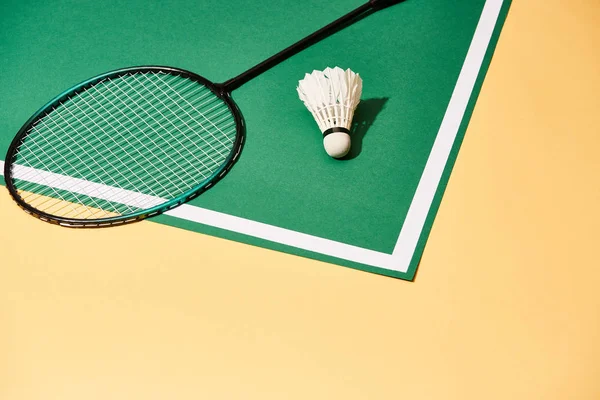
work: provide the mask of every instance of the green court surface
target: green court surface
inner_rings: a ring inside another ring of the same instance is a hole
[[[246,122],[246,142],[239,161],[222,181],[198,198],[152,221],[403,279],[412,279],[426,242],[510,3],[506,0],[419,1],[408,0],[368,16],[280,64],[232,92]],[[12,138],[27,119],[44,104],[73,85],[107,71],[135,65],[167,65],[189,70],[217,82],[225,81],[362,4],[363,0],[300,1],[261,2],[254,0],[215,1],[64,1],[42,2],[22,0],[5,2],[0,9],[0,57],[4,73],[0,75],[0,150],[2,160]],[[345,160],[333,160],[324,153],[320,131],[296,93],[296,83],[305,73],[330,67],[351,68],[363,77],[363,93],[352,130],[353,148]]]

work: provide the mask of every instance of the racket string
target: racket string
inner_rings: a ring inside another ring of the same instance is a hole
[[[73,142],[87,157],[95,166],[92,170],[92,176],[90,180],[96,182],[103,182],[102,178],[96,171],[102,172],[104,176],[108,176],[112,185],[118,186],[120,181],[118,178],[123,178],[128,185],[135,186],[131,179],[124,172],[119,169],[113,169],[116,174],[111,174],[112,171],[107,171],[94,155],[91,155],[81,143],[77,139],[81,138],[90,149],[93,149],[94,147],[83,133],[83,130],[77,130],[73,128],[69,121],[64,118],[62,113],[53,113],[49,119],[62,131],[68,136],[68,132],[54,120],[54,115],[58,115],[72,130],[73,133],[78,136],[73,137]],[[111,165],[111,161],[101,152],[96,152],[106,163],[106,165]],[[62,107],[81,123],[83,122],[71,112],[67,103]],[[84,128],[91,134],[90,138],[96,137],[94,132],[87,125],[83,124]],[[126,163],[124,166],[131,174],[134,179],[136,175]],[[143,181],[139,180],[143,185],[145,190],[152,190]],[[72,153],[78,160],[83,161],[77,152]],[[58,140],[63,144],[65,144],[60,135],[57,135]],[[117,157],[108,146],[107,148],[113,156]],[[68,165],[72,164],[67,160]]]
[[[52,180],[47,180],[45,177],[45,180],[48,186],[52,187],[65,176],[76,175],[76,171],[74,166],[70,162],[71,166],[69,169],[65,169],[58,167],[58,171],[61,175],[54,176]],[[31,182],[20,185],[21,190],[28,190],[36,184],[30,181],[36,181],[33,176],[37,176],[37,171],[40,171],[35,169],[31,169],[26,175],[19,175],[19,179],[28,180]],[[38,190],[36,193],[45,194],[43,190]],[[29,163],[25,162],[25,163],[21,162],[21,164],[27,165]],[[36,155],[36,159],[40,159]],[[85,190],[85,186],[81,188]]]
[[[23,199],[28,203],[34,205],[32,200],[36,200],[40,196],[45,197],[48,199],[35,205],[38,209],[48,210],[56,204],[64,201],[63,195],[56,190],[54,186],[54,182],[48,180],[45,176],[34,169],[31,169],[28,175],[19,177],[19,174],[13,174],[19,179],[27,179],[27,185],[19,185],[19,182],[16,182],[16,186],[21,193]],[[40,182],[40,179],[43,183],[42,189],[37,191],[31,191],[35,186],[32,181]],[[65,207],[68,207],[74,210],[75,205],[71,203],[65,203]],[[75,199],[81,204],[79,197],[75,193],[74,195]],[[50,202],[50,206],[48,207],[38,208],[47,203]],[[48,197],[53,194],[56,197]],[[24,195],[24,197],[22,193],[28,193]],[[35,154],[32,155],[37,158]],[[13,164],[13,171],[15,168]],[[88,207],[84,204],[85,207]]]
[[[153,121],[158,124],[162,131],[166,133],[170,133],[170,130],[166,129],[161,123],[163,120],[167,122],[176,127],[179,132],[183,134],[181,136],[184,141],[190,135],[186,135],[175,125],[173,125],[173,121],[168,118],[155,106],[151,103],[152,111],[158,114],[158,118],[149,112],[148,109],[143,109],[146,115],[150,116]],[[177,151],[181,150],[188,151],[185,145],[182,146],[181,140],[175,136],[171,134],[167,139],[175,139],[179,145],[179,149],[176,147],[173,148]],[[136,105],[140,106],[136,101],[136,99],[131,96],[128,97],[134,101]],[[139,92],[135,93],[138,94],[140,99],[145,98]],[[194,159],[195,155],[194,152],[189,153]],[[147,124],[148,122],[147,117],[145,120]],[[156,133],[160,136],[159,132]],[[181,155],[180,151],[178,155]],[[180,118],[179,116],[176,117]]]
[[[63,198],[63,209],[74,205],[78,206],[85,205],[84,199],[88,199],[96,209],[92,211],[85,209],[80,212],[90,211],[89,219],[99,212],[104,212],[106,217],[133,211],[137,208],[145,208],[163,203],[165,199],[157,198],[107,186],[67,176],[13,164],[13,176],[17,179],[28,179],[29,183],[42,184],[46,191],[53,191],[59,199],[47,197],[43,203],[33,204],[38,198],[37,194],[49,196],[53,193],[30,192],[26,199],[34,198],[27,203],[41,210],[40,204],[45,204],[48,200],[54,202],[44,209],[58,214],[57,210],[50,210]],[[129,197],[137,198],[139,200],[131,200],[129,204],[111,203],[106,202],[115,197],[123,199]],[[111,206],[115,212],[106,211]],[[68,214],[72,218],[78,215]],[[60,193],[55,191],[55,188],[60,189]],[[95,186],[90,190],[89,185]],[[22,194],[23,189],[18,189]],[[140,202],[139,196],[143,197]],[[69,202],[79,203],[74,204]]]
[[[95,110],[96,114],[104,120],[113,132],[127,143],[127,147],[123,147],[114,137],[115,136],[107,133],[108,138],[116,144],[127,156],[132,158],[135,162],[135,167],[140,167],[146,174],[146,176],[152,177],[154,182],[156,182],[163,192],[156,192],[151,188],[149,188],[150,194],[157,196],[164,195],[168,195],[169,191],[155,176],[144,167],[144,163],[139,162],[138,158],[131,153],[128,149],[132,149],[142,157],[146,163],[151,163],[150,159],[140,152],[139,147],[134,145],[113,125],[96,109]],[[160,170],[158,170],[160,177],[165,179],[172,185],[174,184],[169,177]],[[94,109],[86,100],[82,96],[82,101],[84,101],[89,108]],[[105,110],[107,109],[102,104],[98,102],[98,105]],[[132,134],[133,138],[137,138],[137,136]],[[174,171],[167,167],[172,173]],[[138,144],[143,144],[139,141],[138,139]],[[132,132],[127,129],[130,134]]]
[[[61,200],[66,200],[55,189],[56,179],[52,180],[48,180],[46,176],[42,175],[35,169],[31,169],[29,174],[33,174],[36,177],[41,177],[45,184],[46,190],[37,190],[37,194],[45,195],[50,194],[49,191],[55,195]],[[48,142],[45,135],[39,136],[48,143],[56,155],[64,160],[67,166],[71,167],[73,172],[77,168],[73,166],[72,162],[67,159],[62,152],[58,151],[53,145]],[[53,169],[58,169],[58,174],[67,175],[69,171],[66,171],[61,164],[56,164]],[[34,183],[20,185],[19,189],[26,191],[30,190]],[[30,153],[39,163],[45,164],[35,152]],[[38,146],[38,150],[40,151],[50,159],[51,157],[44,149],[42,146]],[[21,152],[20,155],[27,164],[31,164],[31,162],[27,162],[26,153]],[[25,179],[29,178],[29,181],[35,181],[32,176],[21,176],[20,179]],[[76,194],[74,194],[76,200],[80,203],[80,200]],[[76,152],[74,155],[79,158]],[[46,125],[42,119],[41,121]],[[97,204],[93,203],[95,207]]]
[[[38,209],[47,211],[59,203],[64,204],[64,208],[69,208],[73,209],[72,204],[73,201],[79,204],[83,205],[91,203],[91,206],[101,209],[105,209],[107,207],[101,207],[98,200],[94,196],[84,202],[77,192],[66,192],[63,194],[55,189],[61,177],[53,176],[49,178],[42,174],[40,170],[31,169],[25,174],[14,173],[15,177],[20,180],[16,185],[21,194],[22,198],[28,203],[33,205],[33,200],[37,200],[39,196],[45,196],[45,200],[34,205]],[[123,212],[114,207],[108,212]],[[131,207],[126,210],[131,212]],[[27,184],[19,184],[24,181]],[[87,207],[85,211],[90,211]],[[44,185],[38,188],[40,184]],[[44,205],[48,205],[45,207],[40,207]],[[54,210],[55,213],[60,210]]]
[[[90,87],[65,100],[37,122],[22,142],[14,161],[29,168],[15,174],[18,189],[27,202],[34,204],[37,209],[72,218],[93,218],[127,214],[155,206],[183,194],[218,171],[231,153],[237,132],[236,121],[228,105],[206,86],[187,78],[172,74],[139,72],[101,80]],[[65,180],[68,176],[78,179],[75,191],[68,189]]]
[[[118,111],[128,120],[137,131],[135,134],[131,129],[131,126],[127,127],[121,120],[115,117],[116,122],[128,132],[131,136],[137,140],[138,145],[134,146],[139,153],[144,154],[143,150],[148,154],[143,158],[148,159],[147,155],[151,157],[156,156],[148,146],[147,144],[143,142],[136,133],[141,133],[145,139],[149,140],[153,147],[153,148],[158,150],[173,164],[169,164],[161,157],[153,157],[156,161],[168,170],[171,174],[176,175],[171,166],[179,164],[167,151],[169,142],[158,134],[154,126],[148,124],[147,120],[136,118],[137,122],[125,113],[122,107],[118,107],[115,103],[101,93],[102,96]],[[151,137],[146,131],[138,125],[138,122],[145,122],[150,129],[159,135],[155,138]],[[157,172],[168,180],[168,176],[162,172],[157,167]],[[107,110],[98,99],[95,99],[105,110],[111,113],[113,117],[112,110]],[[198,178],[190,175],[186,168],[182,171],[191,178]],[[204,179],[205,175],[201,174]],[[118,132],[118,129],[114,129]]]
[[[137,106],[145,112],[148,117],[158,124],[163,132],[169,132],[154,116],[147,111],[145,107],[142,107],[124,91],[120,87],[116,87],[130,100]],[[147,102],[164,120],[168,122],[180,132],[181,137],[185,137],[185,133],[175,126],[165,115],[148,100],[146,100]],[[192,152],[188,153],[205,168],[210,170],[210,167],[208,166]],[[171,135],[171,138],[177,142],[183,150],[185,146],[181,141],[176,135]],[[204,155],[208,157],[211,162],[218,165],[218,161],[214,160],[209,154],[204,151],[202,151]],[[125,81],[125,83],[129,85],[129,87],[133,89],[136,94],[137,94],[143,99],[143,95]],[[177,152],[180,156],[185,158],[177,147],[173,147]],[[177,119],[181,116],[176,115]],[[159,131],[156,133],[160,135]]]
[[[204,120],[214,127],[223,137],[226,137],[225,133],[218,128],[215,124],[186,99],[176,90],[169,85],[169,83],[164,80],[163,81],[165,84],[171,91],[173,93],[179,97],[197,113],[204,118]],[[196,122],[208,133],[223,146],[227,146],[225,144],[199,121],[198,121],[191,115],[179,104],[173,99],[162,89],[154,83],[153,83],[157,89],[158,89],[165,95],[167,99],[171,100],[174,104]],[[210,109],[204,112],[212,110]]]
[[[67,175],[76,175],[78,170],[80,175],[84,172],[88,172],[92,174],[94,180],[105,181],[104,176],[109,177],[114,185],[118,182],[109,172],[96,162],[94,157],[88,157],[99,167],[99,171],[103,172],[103,175],[99,175],[96,169],[93,168],[77,154],[79,152],[70,152],[77,160],[67,160],[64,156],[65,152],[57,148],[57,141],[63,150],[71,147],[71,143],[79,148],[84,154],[89,155],[85,148],[81,146],[77,140],[79,136],[76,129],[71,135],[67,135],[65,130],[53,116],[59,113],[55,113],[47,118],[40,121],[46,128],[55,141],[49,141],[49,135],[39,131],[39,124],[33,128],[39,133],[38,137],[42,139],[48,145],[54,150],[54,153],[64,160],[71,169],[68,171],[58,171]],[[101,136],[94,135],[87,139],[83,138],[87,145],[92,148],[102,140]],[[54,126],[65,133],[64,138],[57,134],[45,121],[47,120],[53,122]],[[43,147],[36,140],[28,140],[27,145],[38,145],[38,149]],[[63,120],[73,128],[73,125],[61,115]],[[105,160],[109,161],[109,158],[100,152],[99,153]],[[51,164],[45,164],[50,169],[57,168]],[[73,161],[79,161],[78,165]],[[69,109],[66,105],[64,109]],[[72,114],[74,112],[67,110]],[[113,151],[113,156],[116,156]]]
[[[70,110],[71,112],[69,113],[74,114],[76,113],[72,110]],[[71,125],[75,127],[75,124],[71,122]],[[87,100],[86,102],[82,96],[82,100],[84,100],[87,104]],[[99,104],[102,108],[102,104],[100,103]],[[121,122],[117,120],[117,122],[118,122],[120,123]],[[77,107],[80,109],[81,109],[81,107]],[[158,148],[162,148],[164,147],[160,147]],[[98,127],[102,128],[101,126]],[[98,125],[97,122],[96,125]],[[113,129],[115,128],[113,127],[112,127]],[[125,128],[127,128],[126,126]],[[156,144],[155,142],[154,144]],[[108,159],[108,156],[107,157]]]
[[[226,145],[210,132],[202,123],[197,120],[165,93],[165,97],[183,111],[191,119],[190,123],[195,122],[200,126],[203,131],[209,133],[214,140],[215,141],[208,140],[201,137],[201,140],[208,146],[200,146],[192,140],[193,145],[199,150],[205,154],[218,153],[218,159],[214,159],[210,157],[215,163],[220,163],[227,155],[227,153],[223,154],[223,152],[226,148]],[[174,116],[185,125],[187,129],[185,133],[188,132],[194,134],[193,129],[185,119],[178,115],[164,102],[153,93],[150,94],[155,98]],[[171,120],[165,117],[175,128],[181,132],[181,129]],[[206,147],[210,147],[211,151],[207,151]],[[184,134],[184,139],[188,134]],[[220,144],[216,144],[217,140]]]

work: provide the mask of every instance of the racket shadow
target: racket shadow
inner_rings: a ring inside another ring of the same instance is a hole
[[[361,100],[356,110],[350,132],[352,144],[349,153],[340,160],[350,160],[359,156],[362,151],[363,140],[369,129],[375,121],[379,113],[384,109],[385,105],[389,98],[384,97],[382,98],[373,98]]]

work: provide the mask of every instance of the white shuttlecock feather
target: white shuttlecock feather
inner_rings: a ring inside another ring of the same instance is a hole
[[[360,100],[362,92],[362,80],[358,74],[349,69],[345,70],[338,67],[332,68],[327,67],[324,71],[314,71],[310,74],[306,74],[304,79],[300,80],[297,89],[300,98],[313,116],[324,136],[323,141],[326,152],[334,158],[340,158],[346,155],[350,150],[351,142],[349,133],[355,110]]]

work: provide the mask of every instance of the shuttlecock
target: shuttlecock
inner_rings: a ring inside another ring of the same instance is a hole
[[[306,74],[304,79],[300,80],[297,89],[300,98],[307,108],[311,112],[323,134],[323,145],[328,155],[335,158],[342,158],[349,152],[351,144],[350,129],[355,110],[360,100],[362,89],[362,80],[358,74],[349,69],[345,70],[338,67],[332,68],[327,67],[324,71],[314,71],[310,74]]]

